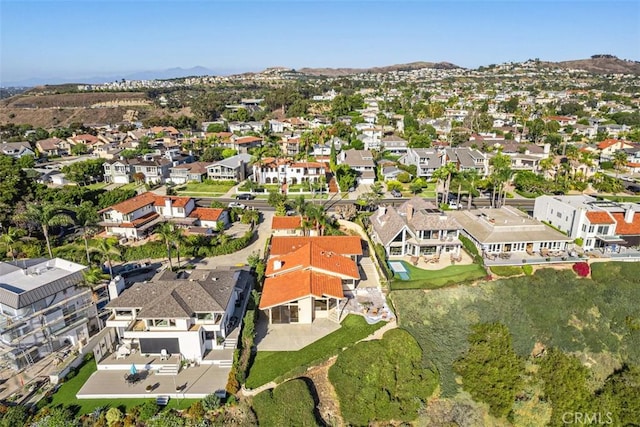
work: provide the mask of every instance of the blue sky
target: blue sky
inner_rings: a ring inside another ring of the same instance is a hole
[[[84,77],[181,67],[203,66],[222,72],[255,71],[270,66],[306,67],[365,67],[417,61],[447,61],[466,67],[537,58],[554,61],[585,58],[597,53],[610,53],[626,59],[640,60],[640,0],[614,2],[586,1],[408,1],[269,1],[103,1],[99,0],[69,1],[0,0],[0,81],[14,81],[37,77]]]

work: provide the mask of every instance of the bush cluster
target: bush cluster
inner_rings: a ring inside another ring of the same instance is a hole
[[[573,269],[579,277],[588,277],[590,273],[590,267],[588,263],[586,262],[578,262],[573,265]]]

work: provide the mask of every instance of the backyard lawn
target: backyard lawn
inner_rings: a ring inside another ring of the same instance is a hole
[[[52,402],[47,406],[54,407],[60,405],[78,407],[78,415],[86,414],[92,412],[95,408],[102,407],[119,407],[128,409],[141,404],[148,400],[143,398],[131,399],[76,399],[76,394],[96,369],[96,361],[92,359],[82,364],[76,376],[63,383],[58,390],[52,397]],[[167,406],[168,408],[185,409],[198,399],[171,399]]]
[[[613,196],[605,195],[607,196],[603,196],[603,198],[617,202],[640,202],[640,196]]]
[[[479,279],[486,276],[486,270],[481,266],[476,264],[464,265],[453,265],[440,270],[424,270],[402,261],[402,263],[409,274],[410,280],[401,280],[398,275],[394,275],[394,280],[391,285],[392,290],[415,289],[436,289],[450,284],[454,284],[470,280]]]
[[[246,383],[247,388],[252,389],[284,376],[294,370],[300,370],[322,361],[336,354],[342,349],[351,345],[368,336],[386,323],[382,322],[372,325],[367,324],[363,317],[355,315],[349,315],[344,320],[340,329],[297,351],[269,352],[258,352],[249,373]]]

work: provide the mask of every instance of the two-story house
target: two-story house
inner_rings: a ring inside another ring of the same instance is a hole
[[[184,226],[209,226],[212,224],[203,224],[202,221],[221,221],[226,225],[229,219],[227,212],[221,213],[219,209],[211,208],[196,208],[195,200],[189,197],[169,196],[161,196],[151,192],[146,192],[100,211],[103,220],[98,225],[105,227],[106,234],[110,236],[117,236],[129,239],[140,239],[146,237],[158,223],[168,221]],[[213,216],[217,219],[212,220]]]
[[[68,154],[71,146],[69,142],[62,139],[55,137],[42,140],[36,142],[36,148],[42,155],[47,156],[62,156]]]
[[[459,257],[462,244],[458,237],[462,227],[456,220],[445,215],[434,204],[416,196],[396,208],[380,206],[377,212],[370,217],[373,233],[373,239],[383,245],[388,256],[419,256],[448,254]]]
[[[428,180],[432,177],[434,172],[443,165],[443,155],[435,149],[415,148],[408,148],[406,155],[399,160],[406,165],[415,165],[417,168],[417,177],[424,178]]]
[[[615,139],[605,139],[598,144],[598,148],[600,151],[600,161],[611,161],[616,151],[632,148],[635,146],[628,141]]]
[[[375,163],[372,152],[368,150],[359,150],[351,149],[340,152],[337,159],[338,164],[345,164],[358,173],[358,183],[363,184],[374,184],[376,176],[375,171]]]
[[[249,175],[249,165],[253,156],[247,154],[239,154],[213,163],[206,167],[207,179],[218,180],[226,180],[239,182],[245,180]]]
[[[253,284],[253,278],[249,270],[218,267],[214,270],[193,270],[176,273],[166,269],[148,282],[135,284],[110,301],[106,308],[111,310],[111,315],[106,322],[106,326],[115,330],[119,339],[128,343],[130,351],[148,355],[163,356],[179,356],[179,359],[192,361],[203,364],[212,363],[217,359],[208,354],[225,349],[225,341],[232,331],[240,325]],[[108,369],[112,367],[108,359],[98,362],[98,369]],[[129,366],[121,365],[121,369],[129,370]]]
[[[191,163],[186,163],[170,168],[169,180],[175,184],[184,184],[188,182],[201,182],[207,178],[207,167],[213,164],[209,162],[195,162]]]
[[[402,156],[407,154],[409,146],[408,145],[408,141],[402,138],[395,135],[392,135],[387,137],[382,138],[381,142],[384,150],[394,155],[398,155]]]
[[[546,195],[536,198],[533,214],[535,218],[548,223],[564,232],[573,239],[582,239],[582,249],[589,250],[597,249],[608,250],[615,250],[622,246],[633,246],[638,244],[637,238],[631,230],[635,227],[640,227],[640,218],[636,218],[636,213],[640,211],[640,205],[632,203],[620,203],[609,201],[602,201],[587,195],[557,196]]]
[[[259,184],[299,184],[304,182],[319,183],[326,178],[327,165],[319,162],[294,162],[288,159],[283,159],[267,158],[253,164],[253,172],[254,180]]]
[[[91,330],[96,330],[101,327],[90,288],[83,286],[85,266],[58,258],[49,259],[36,259],[22,260],[14,263],[0,262],[0,351],[5,361],[11,368],[19,370],[52,353],[65,348],[70,350],[87,344]]]
[[[28,142],[25,141],[21,142],[4,142],[4,140],[0,146],[0,153],[15,158],[19,158],[23,156],[29,155],[35,157],[35,153]]]

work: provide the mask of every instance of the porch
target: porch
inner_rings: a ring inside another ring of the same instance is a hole
[[[426,270],[439,270],[452,265],[468,265],[473,264],[473,258],[465,251],[461,249],[457,254],[455,252],[440,254],[436,254],[417,256],[411,256],[407,255],[400,257],[390,257],[388,262],[399,261],[404,261],[418,268]]]

